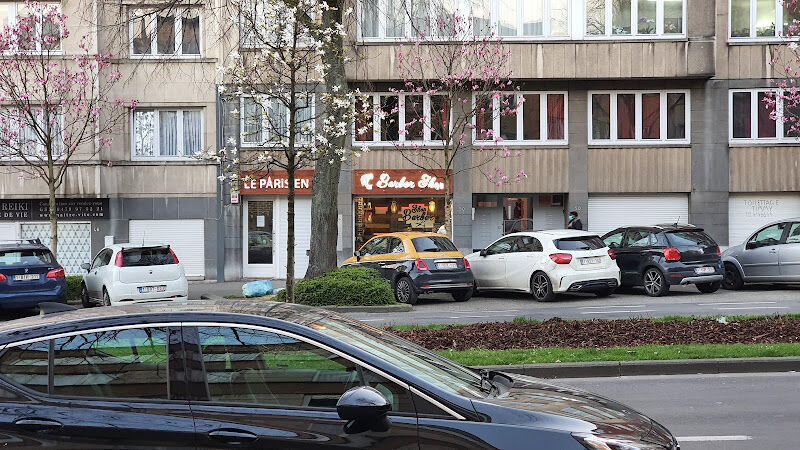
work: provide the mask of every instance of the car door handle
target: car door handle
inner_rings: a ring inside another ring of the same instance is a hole
[[[23,418],[15,421],[14,424],[18,427],[24,430],[37,432],[40,431],[50,431],[58,429],[64,425],[60,422],[48,419],[34,418]]]
[[[258,437],[256,434],[245,430],[237,429],[217,429],[209,432],[208,435],[211,439],[231,445],[242,445],[254,442]]]

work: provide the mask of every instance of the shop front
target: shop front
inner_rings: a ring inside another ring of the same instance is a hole
[[[243,243],[243,274],[245,278],[286,278],[286,246],[288,231],[288,179],[285,171],[272,171],[268,172],[253,172],[244,175],[239,189],[243,199],[242,211]],[[308,258],[307,251],[310,247],[311,231],[311,184],[314,170],[301,170],[296,172],[294,183],[295,193],[295,276],[303,277],[308,267]]]
[[[566,194],[523,194],[473,194],[473,249],[482,249],[502,235],[514,232],[564,228],[566,213]]]
[[[387,233],[406,231],[417,231],[436,232],[445,222],[445,183],[443,174],[414,169],[407,170],[353,170],[354,219],[354,248],[357,249],[374,236]]]

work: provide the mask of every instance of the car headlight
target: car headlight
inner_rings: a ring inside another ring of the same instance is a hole
[[[665,447],[662,445],[639,440],[608,438],[587,434],[573,434],[573,436],[589,450],[671,450],[672,447]]]

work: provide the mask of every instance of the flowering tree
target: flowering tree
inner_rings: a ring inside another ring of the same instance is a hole
[[[507,67],[511,54],[502,41],[490,32],[481,37],[474,30],[472,17],[462,15],[445,0],[424,11],[414,10],[412,4],[405,11],[413,31],[411,45],[401,45],[396,52],[396,67],[403,80],[403,87],[390,90],[395,96],[381,97],[381,105],[362,104],[356,109],[359,119],[356,134],[367,133],[372,123],[370,112],[374,109],[380,115],[381,129],[399,126],[397,136],[387,135],[406,160],[415,166],[443,177],[445,189],[445,226],[448,233],[452,237],[452,203],[451,180],[459,172],[481,168],[481,174],[499,186],[508,183],[519,182],[528,177],[522,169],[515,174],[504,173],[502,169],[484,167],[496,159],[519,155],[511,152],[503,145],[501,136],[495,135],[493,126],[495,119],[514,116],[522,104],[517,101],[511,71]],[[466,165],[458,163],[464,156],[468,156]]]
[[[329,46],[344,33],[342,26],[322,18],[331,8],[327,3],[314,0],[234,0],[235,15],[241,19],[242,44],[246,51],[232,53],[222,70],[227,82],[221,90],[230,99],[240,102],[241,107],[236,111],[243,125],[240,148],[222,150],[219,157],[229,161],[227,175],[233,184],[248,178],[251,171],[286,170],[288,181],[287,279],[286,284],[287,301],[294,302],[295,260],[295,175],[297,170],[346,160],[347,154],[341,143],[348,130],[355,94],[335,89],[326,93],[324,87],[330,66],[320,58]]]
[[[112,55],[95,54],[90,49],[89,39],[85,36],[79,39],[76,54],[64,55],[62,44],[70,41],[65,17],[55,5],[27,1],[15,24],[6,26],[0,32],[0,47],[5,54],[0,59],[0,159],[13,162],[9,170],[17,172],[20,180],[37,179],[47,184],[49,195],[49,215],[51,231],[51,251],[57,255],[58,243],[56,196],[71,166],[77,162],[90,160],[111,143],[110,132],[127,115],[127,106],[134,107],[136,102],[125,103],[122,99],[109,99],[109,92],[122,75],[111,67]]]
[[[768,111],[770,119],[781,123],[784,137],[800,137],[800,85],[798,81],[800,74],[800,0],[783,0],[783,6],[784,26],[782,35],[784,43],[773,48],[770,62],[777,76],[771,83],[777,88],[774,92],[765,92],[759,101],[764,104],[759,107]],[[778,128],[773,126],[773,130],[758,131],[768,134],[777,134]]]

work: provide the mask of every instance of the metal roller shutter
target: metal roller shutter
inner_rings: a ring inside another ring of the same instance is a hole
[[[588,205],[588,231],[602,235],[618,227],[636,225],[651,225],[661,223],[687,223],[689,212],[688,194],[666,194],[662,195],[590,195]]]
[[[0,223],[0,241],[7,240],[14,240],[19,239],[18,234],[19,228],[19,224],[15,222],[10,223]]]
[[[129,220],[129,242],[135,244],[143,243],[148,244],[165,244],[171,247],[184,267],[187,278],[205,278],[205,247],[204,220],[200,219],[191,220]]]
[[[311,231],[311,196],[297,196],[295,202],[295,278],[303,278],[308,268],[309,258],[306,251],[310,249]],[[287,258],[286,247],[288,228],[287,218],[288,210],[288,201],[284,198],[280,198],[276,203],[276,229],[275,243],[277,252],[276,269],[278,278],[287,278],[286,263]]]
[[[762,226],[777,220],[800,216],[800,193],[760,193],[756,194],[729,194],[729,244],[732,246],[741,244],[754,232]]]

